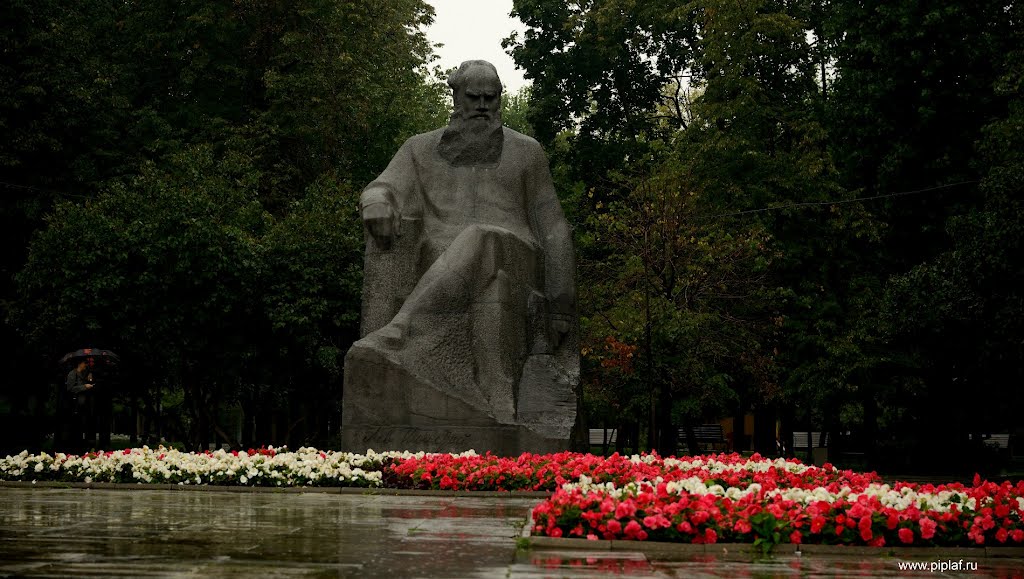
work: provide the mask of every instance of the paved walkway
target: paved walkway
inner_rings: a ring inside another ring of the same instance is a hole
[[[977,559],[978,571],[958,573],[909,572],[898,568],[898,560],[887,558],[785,556],[753,563],[748,555],[693,556],[681,561],[651,560],[644,553],[517,549],[516,541],[535,498],[359,495],[308,493],[77,489],[2,487],[0,491],[0,576],[66,577],[76,576],[185,577],[497,577],[832,577],[837,576],[1024,577],[1021,560]]]

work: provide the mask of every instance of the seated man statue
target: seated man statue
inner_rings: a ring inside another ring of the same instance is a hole
[[[448,127],[412,137],[404,143],[383,173],[363,190],[359,204],[367,235],[362,335],[346,356],[342,445],[348,450],[491,451],[504,454],[565,450],[580,436],[577,418],[579,365],[572,236],[556,196],[544,151],[535,140],[501,125],[501,84],[494,66],[484,61],[467,61],[449,79],[455,109]]]

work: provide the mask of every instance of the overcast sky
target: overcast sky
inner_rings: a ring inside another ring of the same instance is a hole
[[[526,30],[520,21],[509,16],[512,9],[512,0],[425,0],[435,8],[435,21],[426,32],[431,43],[444,43],[436,52],[440,58],[436,63],[444,69],[458,66],[462,61],[478,59],[486,60],[494,64],[507,91],[512,94],[526,84],[521,71],[516,68],[512,60],[501,47],[501,41],[514,30],[519,30],[521,35]]]

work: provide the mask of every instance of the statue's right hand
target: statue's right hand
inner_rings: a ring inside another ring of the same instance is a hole
[[[381,248],[386,249],[390,248],[394,240],[399,234],[399,216],[388,202],[380,202],[365,206],[362,210],[362,217],[367,230]]]

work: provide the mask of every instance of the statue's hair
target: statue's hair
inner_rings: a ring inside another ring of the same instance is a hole
[[[448,86],[453,90],[453,94],[457,97],[460,88],[464,85],[469,69],[477,66],[481,66],[486,68],[493,73],[498,87],[498,91],[500,95],[502,87],[496,68],[490,62],[483,60],[469,60],[461,63],[459,67],[449,78],[447,82]]]

